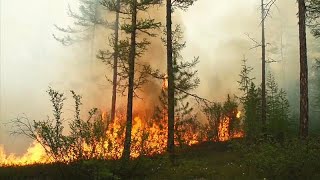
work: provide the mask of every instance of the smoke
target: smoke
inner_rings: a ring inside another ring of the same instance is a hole
[[[16,0],[3,0],[1,10],[1,87],[0,144],[4,144],[7,152],[23,153],[31,142],[23,137],[15,137],[9,136],[10,125],[4,124],[24,112],[31,119],[42,119],[51,114],[51,107],[46,91],[48,86],[66,93],[69,98],[65,106],[65,116],[72,117],[73,109],[69,90],[74,90],[83,96],[84,105],[83,112],[93,107],[108,109],[111,102],[111,87],[105,79],[105,75],[111,77],[111,71],[91,53],[92,48],[90,42],[82,42],[68,47],[64,47],[52,38],[51,34],[55,32],[52,24],[58,24],[62,26],[72,24],[71,20],[67,18],[66,12],[68,1],[72,7],[76,7],[75,0],[69,1],[33,0],[27,2]],[[254,68],[254,75],[258,84],[260,80],[261,52],[260,48],[249,50],[255,43],[245,35],[246,33],[260,43],[260,10],[259,2],[255,0],[240,1],[236,0],[222,1],[200,0],[186,12],[175,11],[174,23],[181,23],[184,28],[187,46],[182,55],[187,60],[199,55],[200,61],[198,67],[201,83],[196,93],[200,96],[212,100],[220,100],[225,99],[227,93],[234,94],[238,93],[238,83],[241,60],[245,56]],[[277,5],[271,12],[271,17],[267,19],[266,26],[268,47],[267,48],[267,57],[281,61],[268,65],[268,71],[272,71],[285,89],[290,89],[297,81],[299,77],[299,61],[297,14],[296,1],[277,1]],[[148,49],[148,53],[142,57],[140,62],[144,62],[159,68],[165,72],[165,48],[159,37],[150,39],[152,44]],[[142,94],[142,99],[134,99],[139,108],[152,108],[152,102],[157,100],[160,89],[161,83],[155,80],[146,85]],[[100,48],[106,48],[109,32],[105,33],[103,29],[99,29],[95,40],[94,53]],[[316,48],[315,39],[308,35],[309,55],[312,58],[319,56],[319,52]],[[163,7],[161,8],[153,8],[148,15],[164,22],[165,16]],[[124,102],[125,98],[119,98],[120,102]],[[120,107],[126,103],[120,103]]]

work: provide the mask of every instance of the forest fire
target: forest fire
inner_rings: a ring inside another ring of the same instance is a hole
[[[52,159],[48,157],[46,153],[44,148],[39,143],[33,142],[31,146],[27,149],[27,151],[24,155],[20,156],[15,156],[14,154],[6,155],[6,152],[5,152],[3,147],[0,146],[0,166],[12,166],[10,165],[20,166],[34,164],[43,164],[52,162]]]
[[[150,119],[149,121],[139,116],[135,116],[133,121],[132,136],[131,157],[136,158],[142,155],[152,156],[153,155],[163,153],[166,151],[167,139],[167,123],[165,118],[159,120],[157,119]],[[97,158],[108,159],[117,159],[121,158],[123,149],[125,126],[124,127],[125,120],[124,116],[121,115],[108,125],[106,132],[106,139],[102,140],[104,142],[94,142],[90,144],[83,142],[82,147],[83,151],[82,156],[83,159]],[[33,142],[24,155],[20,156],[11,155],[6,155],[3,147],[0,147],[0,166],[21,166],[35,164],[45,164],[55,162],[54,158],[50,158],[41,144],[36,142]],[[204,141],[208,141],[208,137],[195,124],[189,123],[176,123],[176,131],[175,142],[176,146],[188,146],[199,143]],[[219,141],[226,141],[235,137],[242,137],[243,133],[239,132],[229,135],[229,119],[224,119],[219,126]],[[67,163],[72,159],[74,159],[74,154],[70,152],[68,153],[64,153],[64,162]],[[101,117],[107,117],[106,113],[101,113]],[[237,118],[240,122],[240,112],[238,112]]]

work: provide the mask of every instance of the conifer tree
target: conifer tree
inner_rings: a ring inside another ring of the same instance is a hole
[[[289,118],[289,103],[286,96],[286,92],[282,89],[279,89],[279,88],[275,80],[274,76],[270,73],[267,78],[267,101],[268,107],[267,112],[268,122],[267,126],[270,133],[275,137],[277,137],[283,139],[283,138],[286,133],[288,128]]]
[[[309,122],[309,109],[308,88],[308,73],[307,52],[306,31],[306,9],[305,0],[298,0],[298,5],[299,13],[298,11],[299,19],[299,34],[300,56],[300,128],[299,133],[300,137],[305,138],[308,136]]]
[[[185,10],[195,2],[197,0],[166,0],[166,35],[167,57],[167,65],[168,87],[168,132],[167,151],[171,154],[175,153],[174,152],[174,126],[175,116],[174,118],[175,112],[175,105],[174,101],[175,93],[174,72],[173,51],[173,39],[172,18],[172,14],[174,9],[177,8],[184,10]]]
[[[126,161],[130,160],[131,144],[131,137],[133,114],[133,98],[135,94],[135,89],[140,88],[141,84],[145,82],[145,74],[142,74],[142,78],[135,82],[135,69],[136,61],[143,53],[147,48],[150,43],[146,38],[140,41],[138,39],[138,34],[142,33],[151,36],[156,36],[149,31],[151,31],[160,28],[160,24],[151,18],[142,19],[138,19],[138,13],[141,12],[147,11],[149,7],[158,3],[153,0],[144,0],[140,1],[134,0],[122,0],[120,4],[121,4],[121,13],[124,14],[129,21],[121,25],[121,29],[131,37],[124,40],[120,40],[119,45],[121,48],[119,57],[123,60],[123,65],[121,69],[123,73],[122,78],[128,81],[127,86],[127,112],[126,125],[125,136],[124,149],[122,154],[122,158]]]
[[[183,32],[180,25],[177,25],[173,32],[173,67],[174,73],[175,93],[174,105],[175,105],[175,137],[181,137],[181,132],[184,132],[183,127],[186,127],[188,125],[195,126],[195,119],[193,114],[192,116],[193,109],[189,102],[190,98],[190,92],[195,89],[199,86],[200,82],[199,78],[197,76],[197,70],[194,70],[195,66],[199,63],[199,58],[195,57],[192,61],[185,61],[182,56],[181,52],[186,46],[186,42],[183,42]],[[168,115],[168,88],[166,87],[162,89],[159,99],[161,105],[156,107],[156,115],[155,113],[157,119],[165,119]],[[167,40],[163,40],[165,44]]]

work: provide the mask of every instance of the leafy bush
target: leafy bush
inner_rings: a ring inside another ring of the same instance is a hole
[[[267,141],[257,144],[242,146],[242,150],[245,154],[244,158],[244,162],[248,169],[253,169],[256,171],[263,177],[274,179],[311,179],[320,177],[320,155],[319,151],[320,147],[320,138],[313,138],[307,140],[293,139],[286,141],[282,144],[278,143],[274,141]]]

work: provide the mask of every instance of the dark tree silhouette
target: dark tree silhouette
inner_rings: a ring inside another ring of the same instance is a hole
[[[298,0],[299,18],[299,32],[300,54],[300,128],[299,133],[300,137],[305,138],[308,136],[309,113],[308,98],[308,72],[307,53],[306,32],[306,9],[305,0]]]

